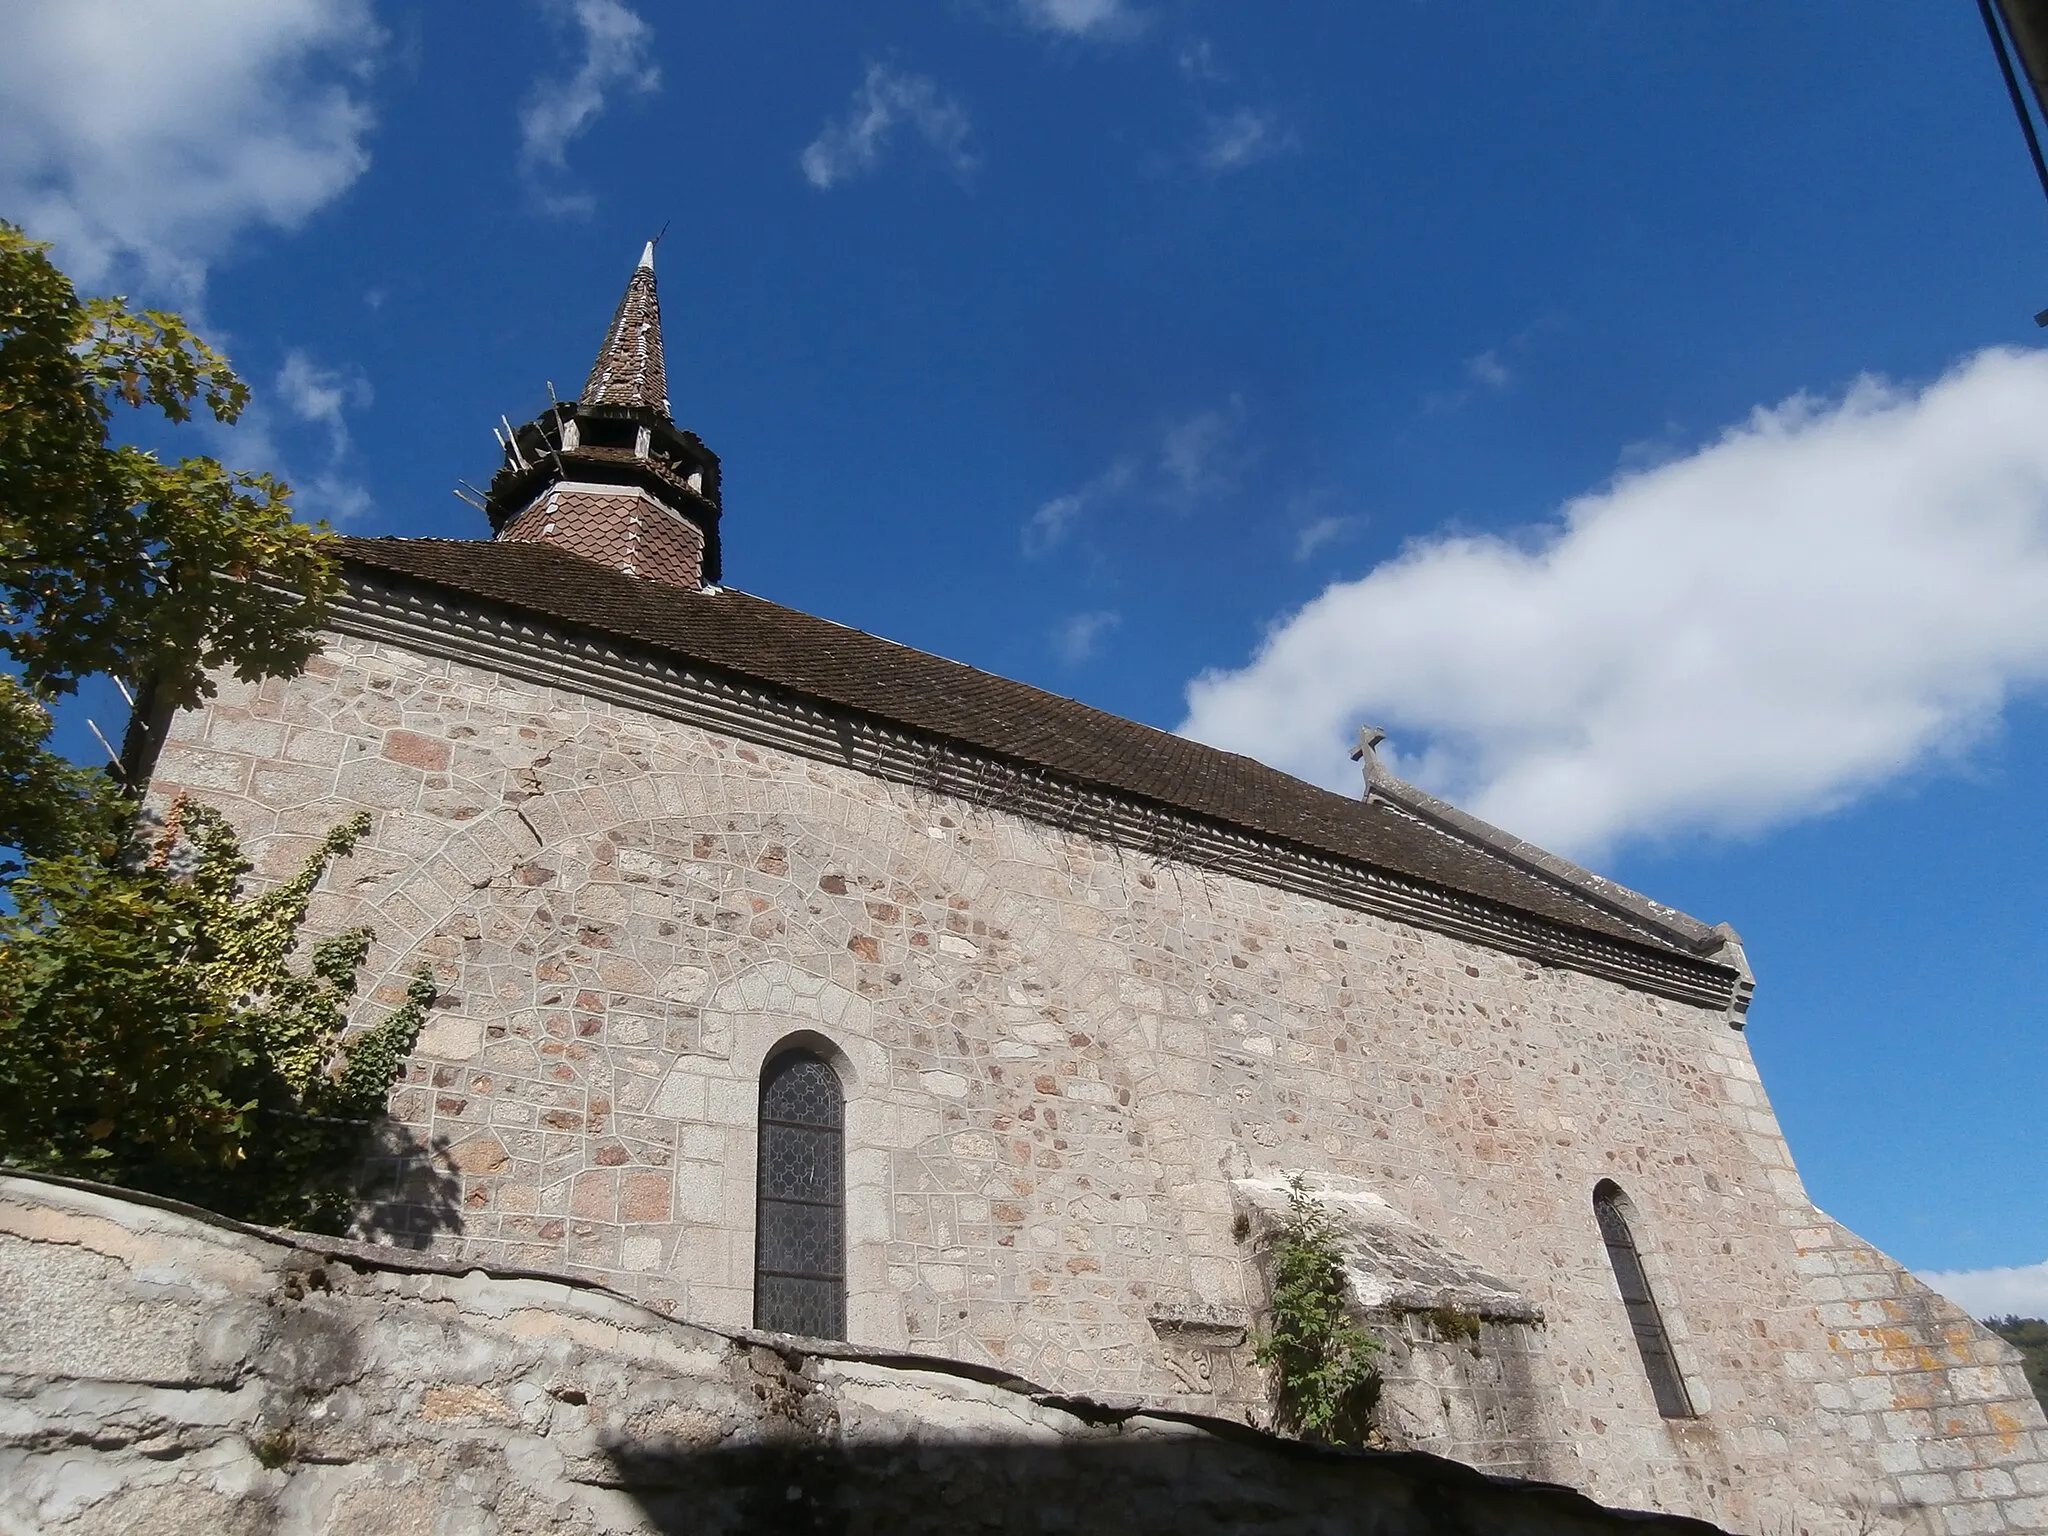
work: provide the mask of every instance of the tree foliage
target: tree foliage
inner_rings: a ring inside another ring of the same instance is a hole
[[[27,859],[88,852],[108,860],[118,853],[132,806],[105,772],[77,767],[47,747],[53,723],[47,708],[12,677],[0,673],[0,888],[20,874]]]
[[[304,971],[289,966],[311,893],[331,861],[348,854],[369,825],[363,814],[332,830],[292,878],[250,897],[241,890],[249,866],[231,829],[213,809],[181,800],[154,834],[137,841],[125,862],[81,855],[37,861],[14,888],[19,911],[0,921],[0,1159],[27,1168],[86,1177],[180,1198],[250,1221],[338,1231],[349,1214],[349,1183],[366,1134],[417,1035],[435,991],[425,970],[414,976],[405,1003],[377,1025],[345,1040],[346,1014],[372,934],[357,928],[314,944]]]
[[[1303,1438],[1333,1444],[1364,1444],[1370,1410],[1377,1393],[1378,1375],[1372,1358],[1381,1347],[1371,1335],[1351,1321],[1346,1309],[1348,1296],[1339,1231],[1334,1220],[1297,1174],[1289,1181],[1289,1212],[1271,1248],[1272,1280],[1271,1328],[1255,1349],[1258,1362],[1275,1373],[1280,1425]]]
[[[0,222],[0,908],[0,1036],[0,1161],[157,1191],[251,1220],[337,1230],[349,1213],[349,1176],[433,996],[424,973],[385,1022],[345,1040],[346,1013],[371,936],[359,929],[312,945],[303,971],[289,964],[315,883],[367,830],[362,817],[332,831],[294,877],[255,897],[241,894],[248,863],[219,813],[182,801],[155,833],[139,829],[127,787],[51,752],[49,703],[98,673],[124,679],[159,708],[191,706],[212,693],[219,670],[250,680],[302,671],[340,580],[330,533],[292,521],[288,489],[269,474],[232,471],[203,456],[170,462],[110,439],[117,406],[150,409],[175,424],[199,411],[231,424],[249,400],[247,386],[178,316],[112,298],[83,300],[40,245]]]
[[[92,674],[106,673],[151,687],[163,704],[190,705],[213,690],[207,672],[228,667],[244,679],[295,673],[314,652],[318,625],[339,584],[330,533],[292,521],[288,489],[269,474],[231,471],[205,456],[165,463],[149,452],[108,441],[115,404],[153,408],[172,423],[190,420],[195,403],[223,424],[237,419],[249,393],[227,364],[174,313],[133,310],[120,298],[81,300],[68,278],[16,227],[0,222],[0,651],[34,696],[61,695]]]

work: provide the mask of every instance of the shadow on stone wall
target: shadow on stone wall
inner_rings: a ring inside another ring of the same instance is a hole
[[[382,1119],[375,1125],[358,1179],[358,1213],[351,1233],[364,1241],[421,1251],[431,1248],[440,1237],[462,1234],[461,1179],[449,1156],[449,1140],[444,1136],[429,1141],[396,1120]]]
[[[772,1533],[785,1536],[906,1536],[924,1532],[1060,1533],[1064,1536],[1251,1536],[1341,1532],[1367,1536],[1585,1536],[1626,1531],[1647,1536],[1717,1536],[1718,1528],[1693,1519],[1612,1511],[1557,1485],[1499,1480],[1436,1458],[1402,1453],[1340,1454],[1281,1445],[1265,1437],[1218,1441],[1218,1423],[1182,1427],[1167,1422],[1158,1440],[1101,1444],[921,1443],[822,1446],[797,1442],[730,1448],[615,1443],[606,1448],[617,1482],[662,1536]]]

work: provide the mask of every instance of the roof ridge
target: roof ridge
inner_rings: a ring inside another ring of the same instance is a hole
[[[1627,891],[1403,784],[1399,793],[1359,799],[1325,789],[1261,762],[989,671],[735,589],[708,594],[643,582],[551,544],[342,536],[343,554],[373,568],[699,664],[917,734],[950,742],[1080,785],[1098,787],[1326,857],[1426,882],[1549,921],[1717,965],[1726,963],[1702,937],[1717,931]]]
[[[1704,955],[1735,936],[1645,895],[1493,825],[1401,779],[1376,763],[1371,766],[1371,794],[1383,797],[1442,835],[1475,844],[1622,917],[1645,924]]]
[[[1014,688],[1025,689],[1047,698],[1148,731],[1170,742],[1184,744],[1227,759],[1282,773],[1256,758],[1198,740],[1147,722],[1116,714],[1071,695],[1065,695],[964,660],[933,651],[823,615],[788,606],[741,587],[721,582],[715,589],[677,590],[682,598],[734,596],[902,651],[909,655],[936,660]],[[385,535],[369,536],[343,535],[350,542],[390,544],[396,546],[424,544],[473,548],[482,540]],[[620,574],[615,569],[580,552],[564,547],[558,552],[610,575]]]

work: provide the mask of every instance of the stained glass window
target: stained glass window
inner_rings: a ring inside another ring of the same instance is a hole
[[[832,1340],[845,1337],[843,1093],[836,1073],[824,1059],[803,1050],[776,1056],[764,1070],[760,1095],[755,1294],[755,1326],[764,1329]]]
[[[1603,1180],[1594,1191],[1595,1214],[1660,1415],[1671,1418],[1693,1417],[1694,1411],[1623,1208],[1627,1200],[1618,1186]]]

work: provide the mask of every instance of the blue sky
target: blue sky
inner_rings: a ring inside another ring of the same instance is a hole
[[[1750,1039],[1812,1192],[1829,1211],[1919,1269],[2033,1266],[2048,1258],[2042,1136],[2048,633],[2048,355],[2029,316],[2048,303],[2048,222],[1972,5],[1911,0],[1448,6],[1426,0],[1260,7],[1195,0],[874,0],[861,6],[508,0],[488,11],[351,0],[196,0],[176,5],[0,0],[0,213],[26,221],[85,283],[196,311],[259,390],[250,419],[188,448],[287,472],[307,509],[355,532],[477,537],[485,527],[450,491],[491,472],[491,423],[575,391],[642,241],[658,229],[672,402],[725,460],[727,579],[749,590],[1348,786],[1345,738],[1365,718],[1387,725],[1399,770],[1699,916],[1740,928],[1761,980]],[[2048,1311],[2048,1268],[1997,1294]]]

